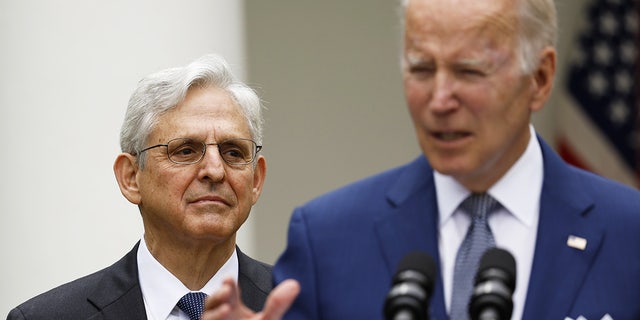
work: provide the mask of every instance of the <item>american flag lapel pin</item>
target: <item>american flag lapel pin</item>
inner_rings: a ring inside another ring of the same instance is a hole
[[[567,246],[580,250],[585,250],[585,249],[587,245],[587,240],[584,238],[573,235],[570,235],[567,240]]]

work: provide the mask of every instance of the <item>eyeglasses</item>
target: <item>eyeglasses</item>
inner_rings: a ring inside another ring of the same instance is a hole
[[[239,138],[226,140],[219,143],[206,143],[201,141],[185,138],[177,138],[171,140],[165,144],[160,144],[148,147],[138,153],[142,153],[151,149],[159,147],[167,147],[167,155],[170,161],[177,164],[194,164],[200,162],[204,157],[208,145],[217,145],[219,153],[223,160],[228,164],[232,166],[242,166],[252,163],[255,159],[257,154],[263,147],[259,146],[252,140]]]

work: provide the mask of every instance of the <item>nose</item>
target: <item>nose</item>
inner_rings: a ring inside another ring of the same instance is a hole
[[[200,167],[199,178],[203,180],[210,180],[214,182],[218,182],[223,180],[226,174],[226,170],[225,163],[220,154],[217,145],[207,145],[205,153],[202,160],[198,164]]]
[[[437,73],[433,79],[431,99],[429,104],[432,111],[436,113],[446,114],[454,110],[459,106],[459,102],[457,98],[455,89],[456,85],[455,79],[453,77],[442,71]]]

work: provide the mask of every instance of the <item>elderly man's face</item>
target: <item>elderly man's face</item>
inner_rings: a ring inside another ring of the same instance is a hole
[[[543,107],[537,97],[538,91],[536,76],[522,74],[517,56],[515,4],[509,0],[411,0],[408,5],[406,15],[403,77],[407,101],[421,147],[434,169],[444,174],[451,175],[468,188],[477,191],[484,191],[505,173],[526,148],[530,134],[528,126],[531,112]]]
[[[251,164],[239,167],[226,165],[218,151],[218,146],[208,145],[203,159],[195,164],[177,164],[170,161],[167,156],[167,147],[161,147],[148,150],[144,169],[139,171],[136,178],[138,183],[140,197],[139,206],[142,213],[147,241],[162,240],[180,241],[184,242],[204,240],[211,243],[235,240],[234,234],[247,218],[252,206],[258,200],[264,179],[265,167],[264,158],[259,157],[256,168]],[[147,145],[165,144],[170,140],[177,138],[189,138],[209,143],[216,143],[233,138],[242,138],[251,139],[248,123],[237,105],[227,93],[220,89],[211,87],[201,88],[196,87],[189,90],[185,100],[176,107],[160,117],[158,124],[149,137]]]

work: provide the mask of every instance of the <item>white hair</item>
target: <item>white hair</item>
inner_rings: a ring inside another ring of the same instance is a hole
[[[262,105],[258,95],[254,90],[234,77],[227,63],[221,56],[210,54],[199,58],[184,67],[170,68],[149,75],[141,80],[130,98],[120,134],[120,144],[122,152],[138,155],[138,162],[140,166],[144,167],[144,154],[139,154],[144,147],[148,137],[162,114],[176,107],[186,96],[189,89],[195,86],[213,86],[224,90],[230,94],[242,111],[249,126],[252,138],[258,145],[262,145],[263,131]]]

